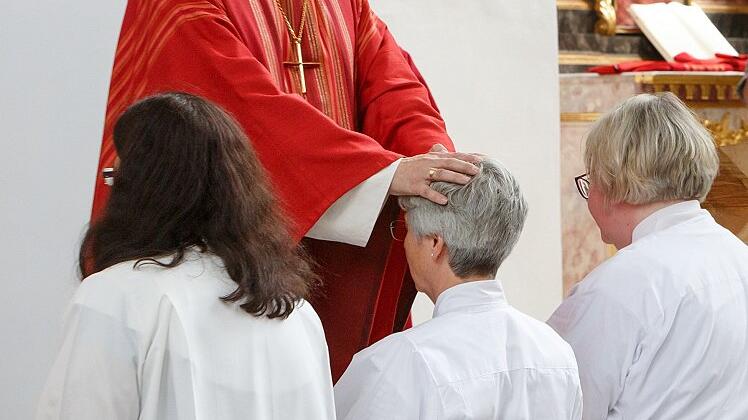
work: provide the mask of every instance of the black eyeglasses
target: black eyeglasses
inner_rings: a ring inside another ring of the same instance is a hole
[[[112,186],[114,183],[114,179],[115,169],[113,168],[103,168],[102,171],[102,175],[104,183],[108,186]]]
[[[396,241],[400,242],[404,241],[407,234],[407,226],[404,220],[395,220],[390,223],[389,227],[392,238]]]
[[[587,173],[575,177],[574,179],[579,193],[585,200],[589,198],[589,194],[590,184],[589,179]]]

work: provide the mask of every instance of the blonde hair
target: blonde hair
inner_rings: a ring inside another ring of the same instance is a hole
[[[588,135],[584,153],[584,158],[591,182],[597,186],[609,201],[634,204],[646,204],[659,201],[696,199],[703,201],[710,189],[719,167],[719,160],[712,137],[695,116],[674,94],[668,92],[661,94],[642,94],[630,98],[602,117],[593,127]]]

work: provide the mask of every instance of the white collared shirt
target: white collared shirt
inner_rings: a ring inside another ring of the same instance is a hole
[[[113,266],[86,279],[77,290],[67,317],[63,343],[39,403],[37,420],[192,420],[287,419],[334,420],[333,391],[326,343],[321,323],[310,303],[303,302],[284,320],[252,316],[233,303],[222,302],[219,298],[234,291],[237,285],[227,275],[219,257],[189,251],[182,263],[173,268],[163,268],[150,264],[134,270],[132,261]]]
[[[584,419],[693,419],[748,420],[748,247],[731,233],[716,223],[708,212],[701,209],[697,201],[688,201],[669,206],[650,215],[634,229],[632,243],[596,269],[577,285],[549,320],[549,324],[571,344],[577,357],[584,396]]]
[[[507,419],[515,420],[532,419],[578,419],[581,415],[581,393],[576,364],[571,349],[551,328],[512,308],[505,299],[501,284],[496,280],[463,283],[444,291],[437,299],[433,319],[416,327],[388,337],[357,354],[349,367],[335,387],[336,411],[339,420],[355,420],[378,419],[386,420]]]

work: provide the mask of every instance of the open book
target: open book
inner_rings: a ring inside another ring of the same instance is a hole
[[[736,51],[714,25],[699,6],[687,6],[674,2],[670,3],[632,4],[630,10],[632,16],[639,27],[660,53],[668,61],[674,61],[674,56],[685,52],[698,59],[713,59],[716,52],[730,55],[738,55]]]

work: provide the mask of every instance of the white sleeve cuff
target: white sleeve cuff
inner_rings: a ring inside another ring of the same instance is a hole
[[[394,162],[349,191],[332,204],[305,236],[309,238],[346,243],[362,247],[366,246],[376,221],[388,196],[388,192],[396,170],[400,163],[401,158]]]

